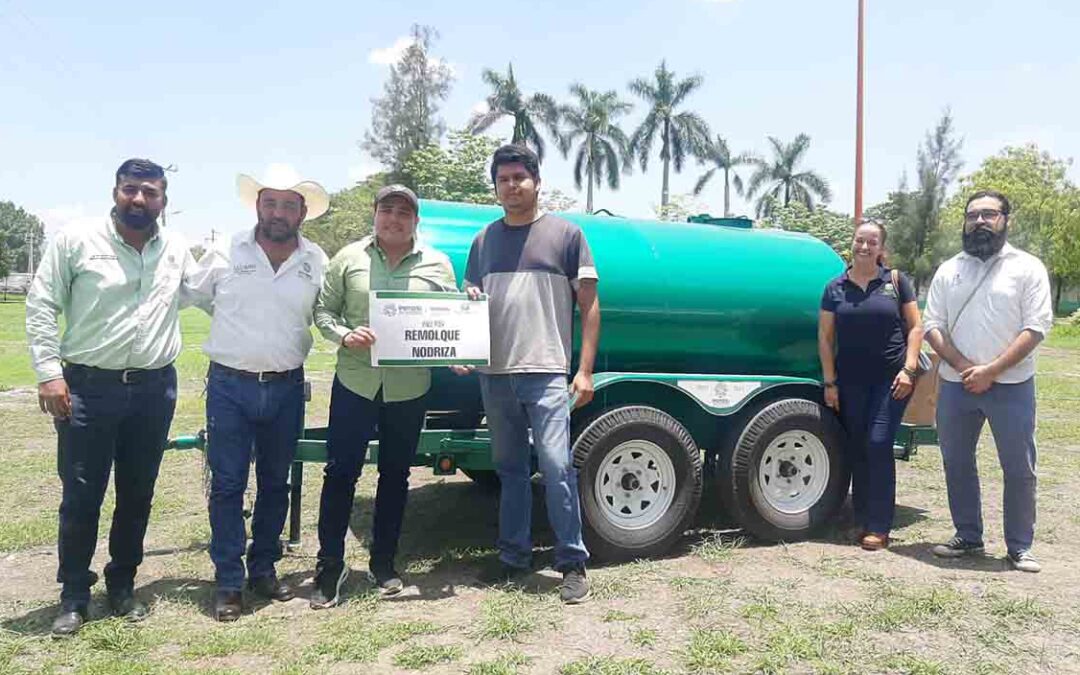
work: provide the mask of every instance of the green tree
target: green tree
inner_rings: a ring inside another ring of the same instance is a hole
[[[560,148],[564,156],[568,156],[574,144],[580,141],[575,156],[573,172],[575,187],[580,190],[584,181],[587,187],[586,198],[586,212],[592,214],[594,205],[593,190],[606,182],[611,191],[619,188],[621,170],[628,170],[631,161],[630,144],[625,134],[616,123],[617,119],[631,110],[633,105],[619,100],[618,93],[612,90],[604,92],[591,90],[580,84],[573,84],[569,90],[576,99],[574,104],[561,106],[558,112],[565,128],[560,137]]]
[[[726,141],[719,134],[714,141],[709,142],[703,158],[707,163],[714,165],[698,179],[693,191],[694,195],[700,195],[705,187],[718,171],[722,172],[724,192],[724,217],[731,217],[730,200],[730,189],[733,184],[740,197],[743,193],[743,183],[741,177],[734,171],[738,166],[754,164],[755,158],[750,152],[737,155],[732,154]]]
[[[330,256],[336,254],[341,248],[370,234],[372,230],[374,198],[379,188],[386,184],[387,178],[386,174],[376,174],[353,186],[334,193],[330,197],[330,208],[325,214],[304,224],[302,232],[307,238],[316,243]]]
[[[927,133],[923,145],[919,148],[917,156],[918,185],[916,190],[909,192],[902,181],[900,189],[889,195],[888,206],[876,217],[883,217],[889,229],[888,243],[893,265],[905,270],[912,275],[916,292],[930,279],[935,268],[941,261],[938,239],[942,209],[946,202],[947,192],[962,165],[960,157],[961,141],[955,138],[952,115],[946,110],[933,131]]]
[[[33,266],[35,267],[40,259],[44,238],[44,226],[40,219],[9,201],[0,201],[0,236],[3,240],[3,246],[8,254],[9,273],[20,272],[34,272],[30,268],[31,246],[33,250]]]
[[[976,190],[991,189],[999,191],[1007,196],[1012,207],[1008,225],[1010,243],[1039,257],[1047,267],[1054,289],[1055,311],[1059,306],[1063,288],[1080,282],[1080,195],[1076,186],[1067,180],[1068,161],[1055,158],[1032,144],[1021,147],[1007,147],[998,154],[985,160],[977,171],[961,179],[959,192],[949,201],[943,213],[941,239],[952,253],[960,248],[963,213],[967,197]]]
[[[801,201],[793,201],[786,205],[774,205],[766,216],[759,221],[758,226],[766,228],[776,228],[790,231],[807,233],[825,242],[847,261],[851,259],[851,245],[855,225],[851,216],[821,208],[812,209]]]
[[[403,172],[405,161],[413,151],[439,141],[446,127],[439,116],[439,104],[448,97],[453,77],[449,66],[429,55],[432,42],[437,36],[437,32],[429,26],[414,25],[411,32],[412,44],[405,50],[397,63],[393,64],[381,98],[373,99],[372,126],[361,143],[361,147],[382,163],[394,178],[410,182]]]
[[[488,111],[474,114],[467,124],[468,131],[475,134],[483,133],[503,117],[512,117],[514,124],[510,143],[527,145],[533,148],[542,162],[545,152],[545,142],[539,130],[540,125],[546,126],[554,137],[558,140],[558,114],[556,102],[549,96],[540,92],[527,97],[522,93],[515,78],[511,63],[505,76],[490,69],[483,69],[482,78],[493,89],[486,100]]]
[[[773,155],[771,162],[759,159],[754,162],[756,169],[746,186],[746,195],[751,198],[757,193],[763,192],[756,205],[756,213],[760,217],[769,215],[770,211],[778,206],[787,206],[795,202],[800,203],[813,210],[816,197],[826,203],[831,200],[832,194],[827,181],[813,170],[800,170],[800,166],[809,147],[810,139],[806,134],[799,134],[790,144],[786,144],[774,137],[768,137]]]
[[[690,95],[700,88],[704,80],[699,74],[680,80],[676,80],[676,74],[667,68],[666,62],[662,61],[655,71],[652,79],[640,78],[633,80],[629,85],[630,91],[644,101],[650,109],[630,139],[631,151],[639,157],[641,170],[646,172],[655,137],[660,136],[660,157],[663,165],[661,208],[669,203],[669,181],[670,167],[674,165],[675,172],[680,173],[687,156],[704,157],[710,134],[707,123],[697,113],[678,110]]]
[[[556,188],[557,189],[545,189],[541,190],[538,200],[540,209],[549,212],[571,212],[580,210],[580,205],[576,199]]]
[[[689,216],[702,213],[708,209],[691,194],[676,194],[671,196],[668,204],[653,206],[656,219],[671,222],[687,222]]]
[[[488,171],[491,156],[500,144],[499,140],[471,134],[466,131],[452,131],[449,135],[449,147],[445,149],[438,145],[433,144],[420,149],[410,155],[405,164],[405,171],[412,177],[419,196],[429,199],[484,204],[496,203],[495,196]]]

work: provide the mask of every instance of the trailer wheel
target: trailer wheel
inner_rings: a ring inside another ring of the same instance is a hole
[[[471,469],[466,469],[462,468],[461,470],[477,487],[486,492],[498,493],[501,485],[500,480],[495,470]]]
[[[595,558],[605,560],[628,560],[663,554],[690,526],[701,496],[701,461],[699,449],[687,430],[668,414],[652,407],[628,406],[602,412],[584,427],[573,444],[574,463],[579,469],[579,482],[585,543]]]
[[[834,414],[819,404],[805,399],[783,399],[767,405],[752,417],[738,438],[729,461],[721,461],[721,495],[730,513],[754,536],[769,541],[792,541],[804,539],[832,520],[846,497],[848,478],[842,448],[844,433]]]

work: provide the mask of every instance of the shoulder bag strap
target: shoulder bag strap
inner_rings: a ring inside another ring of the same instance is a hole
[[[961,306],[961,307],[950,323],[949,328],[950,340],[951,334],[963,313],[986,280],[992,273],[1001,259],[1000,255],[991,265]]]

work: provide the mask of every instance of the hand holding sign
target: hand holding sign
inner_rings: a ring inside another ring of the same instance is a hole
[[[346,334],[342,341],[342,345],[346,348],[352,350],[360,350],[368,348],[375,343],[376,339],[375,333],[369,328],[364,326],[359,326],[351,331],[350,333]]]

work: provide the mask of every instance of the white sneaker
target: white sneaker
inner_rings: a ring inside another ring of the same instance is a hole
[[[1019,571],[1030,573],[1037,573],[1041,571],[1041,566],[1030,551],[1022,551],[1017,553],[1010,552],[1007,556],[1008,561],[1012,568]]]

